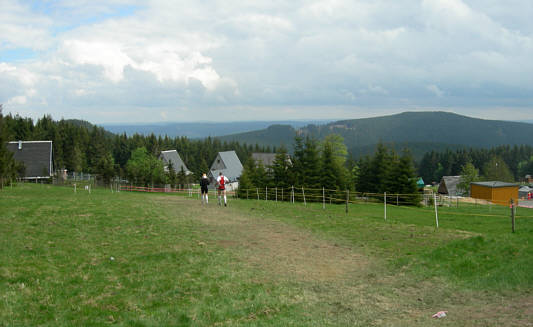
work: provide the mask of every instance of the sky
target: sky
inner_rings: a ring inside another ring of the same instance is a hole
[[[33,118],[50,115],[55,119],[83,119],[95,123],[135,123],[173,121],[222,121],[312,119],[347,119],[379,116],[409,111],[448,111],[479,118],[510,120],[533,120],[533,0],[320,0],[316,1],[242,0],[165,1],[159,0],[58,0],[26,1],[0,0],[0,100],[5,112]]]

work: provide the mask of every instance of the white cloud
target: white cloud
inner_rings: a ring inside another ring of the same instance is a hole
[[[443,97],[444,95],[444,93],[438,86],[434,85],[428,85],[426,88],[432,93],[436,96],[439,97]]]
[[[229,120],[246,116],[241,112],[255,108],[276,108],[279,119],[305,117],[311,113],[318,117],[318,108],[307,112],[306,108],[343,107],[338,112],[360,111],[362,107],[384,108],[505,106],[509,104],[526,107],[533,101],[533,25],[527,14],[533,7],[528,1],[510,0],[511,10],[495,0],[408,0],[397,2],[383,0],[253,1],[174,2],[170,1],[85,0],[45,2],[43,10],[11,0],[4,0],[0,22],[0,103],[8,103],[22,110],[76,117],[89,110],[88,118],[94,121],[139,119],[144,114],[149,119],[176,119],[201,112],[212,115],[222,108],[239,107],[238,117],[224,116]],[[35,51],[34,57],[24,60],[2,59],[2,51],[30,48]],[[266,111],[257,109],[267,119]],[[280,110],[285,106],[292,110]]]

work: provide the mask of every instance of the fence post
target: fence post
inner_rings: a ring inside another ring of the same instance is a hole
[[[281,201],[284,201],[284,189],[282,186],[281,191]]]
[[[387,218],[387,194],[388,193],[384,192],[384,219],[386,222]]]
[[[302,191],[304,203],[304,206],[306,206],[306,200],[305,195],[304,188],[302,185]]]
[[[275,201],[277,202],[278,201],[277,198],[277,187],[275,187]]]
[[[249,198],[249,196],[248,191],[250,190],[246,189],[246,195],[247,201]]]
[[[76,183],[74,183],[74,193],[76,193]]]
[[[269,200],[268,199],[268,188],[266,185],[265,190],[265,201]]]
[[[325,209],[325,190],[323,186],[323,209]]]
[[[397,193],[396,196],[396,205],[399,206],[399,197]]]
[[[292,184],[292,191],[291,195],[292,199],[292,203],[294,204],[294,187]]]
[[[346,200],[345,213],[348,214],[348,210],[349,198],[349,189],[347,189],[346,192]]]
[[[257,198],[258,201],[259,199],[259,197],[258,188],[256,188]]]
[[[436,195],[434,192],[434,202],[435,212],[436,226],[437,230],[439,228],[438,217],[437,202]]]
[[[511,204],[511,217],[512,229],[512,233],[515,233],[515,206],[514,201],[512,198],[510,202]]]

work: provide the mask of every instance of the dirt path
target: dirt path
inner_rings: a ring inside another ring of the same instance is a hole
[[[252,210],[248,212],[230,207],[218,207],[214,201],[207,206],[201,206],[199,202],[184,197],[159,197],[154,199],[158,205],[180,213],[176,216],[192,218],[202,224],[209,233],[209,238],[203,241],[205,245],[230,249],[240,259],[240,263],[260,272],[261,277],[275,281],[296,283],[303,286],[302,301],[308,302],[311,310],[320,310],[337,325],[409,326],[533,326],[533,296],[511,300],[507,298],[494,299],[491,295],[479,292],[455,293],[450,286],[437,279],[417,284],[401,271],[390,277],[380,265],[384,264],[378,259],[368,257],[351,247],[340,245],[330,240],[322,239],[308,231],[267,217],[262,217]],[[431,314],[441,310],[449,310],[449,317],[441,320],[432,319]]]
[[[253,216],[253,212],[249,215],[229,207],[218,207],[215,202],[203,207],[189,199],[177,197],[169,204],[168,198],[164,198],[165,205],[176,206],[187,206],[187,211],[209,229],[212,239],[205,242],[213,242],[218,246],[233,249],[241,255],[246,258],[246,263],[256,268],[269,272],[278,278],[296,281],[335,281],[340,279],[353,278],[354,274],[362,274],[367,272],[369,268],[368,258],[345,247],[320,239],[308,232],[280,222],[262,219]]]

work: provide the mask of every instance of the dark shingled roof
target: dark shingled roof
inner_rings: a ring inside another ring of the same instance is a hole
[[[27,179],[42,178],[48,178],[53,175],[52,152],[52,141],[18,141],[14,142],[9,142],[7,145],[8,150],[12,151],[14,159],[24,164],[25,168],[25,173],[23,177]]]
[[[460,182],[461,176],[443,176],[439,185],[438,192],[438,193],[442,194],[446,194],[450,196],[456,196],[460,195],[457,189],[457,184]]]
[[[166,151],[161,151],[160,157],[159,157],[165,164],[165,170],[169,171],[168,170],[169,161],[170,162],[172,162],[172,165],[175,172],[178,173],[180,172],[182,167],[187,176],[188,175],[192,173],[188,170],[183,161],[176,150],[168,150]]]

